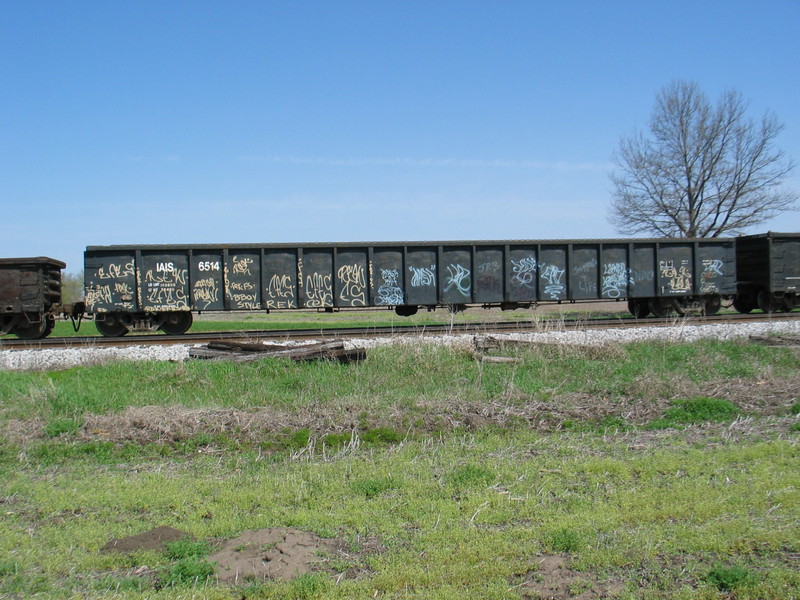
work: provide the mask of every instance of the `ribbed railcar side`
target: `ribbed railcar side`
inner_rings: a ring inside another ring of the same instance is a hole
[[[737,253],[737,271],[738,289],[735,307],[741,312],[749,312],[759,307],[766,312],[776,312],[790,310],[800,306],[800,233],[769,233],[738,237],[736,241]]]
[[[23,339],[36,339],[46,337],[52,330],[54,323],[54,312],[61,303],[61,270],[66,267],[65,263],[48,257],[33,257],[29,258],[8,258],[0,259],[0,334],[12,333]]]
[[[142,328],[179,330],[186,322],[175,322],[192,311],[216,311],[393,307],[400,314],[411,315],[420,307],[449,307],[456,310],[469,305],[519,307],[545,302],[572,302],[590,300],[632,300],[637,314],[718,306],[720,297],[735,294],[735,253],[732,239],[694,240],[637,240],[488,241],[301,244],[118,246],[90,246],[85,253],[86,310],[99,316],[110,335],[121,335],[121,329]]]

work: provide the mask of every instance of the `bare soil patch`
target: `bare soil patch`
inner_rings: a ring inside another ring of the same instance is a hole
[[[194,536],[186,532],[167,526],[161,526],[154,529],[135,535],[124,538],[116,539],[112,539],[101,548],[102,552],[116,551],[121,552],[128,553],[140,550],[163,550],[168,542],[177,541],[183,539],[189,539],[193,540]]]
[[[520,590],[523,598],[534,600],[593,600],[619,597],[624,589],[623,582],[618,580],[605,581],[601,582],[594,580],[590,574],[573,571],[570,567],[570,560],[568,556],[562,555],[545,555],[536,558],[536,569],[526,574],[524,583]]]
[[[330,571],[328,564],[331,559],[340,559],[340,564],[350,564],[348,571],[340,575],[348,578],[358,575],[357,567],[358,557],[345,551],[345,542],[338,540],[321,538],[313,533],[286,527],[278,527],[244,531],[236,538],[210,541],[216,550],[207,556],[207,560],[215,565],[215,575],[220,583],[240,584],[247,581],[271,579],[276,580],[289,580],[304,574],[319,571]],[[168,542],[195,538],[189,533],[169,527],[162,526],[142,533],[124,538],[110,540],[101,548],[101,552],[118,552],[131,553],[141,550],[164,550]],[[382,546],[374,540],[365,540],[364,553],[380,551]],[[146,576],[152,575],[153,571],[145,567],[141,567],[132,574]]]
[[[239,536],[223,543],[220,549],[209,556],[208,560],[216,564],[216,574],[219,581],[234,584],[249,580],[275,579],[288,580],[319,568],[325,554],[332,554],[336,551],[333,543],[322,539],[312,533],[289,528],[282,527],[245,531]]]

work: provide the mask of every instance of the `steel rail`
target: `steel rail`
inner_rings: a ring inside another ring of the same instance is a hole
[[[693,315],[643,319],[612,317],[585,319],[547,319],[506,322],[448,323],[421,325],[406,325],[274,330],[249,330],[191,333],[179,335],[145,334],[120,337],[85,336],[50,338],[39,340],[0,339],[0,350],[52,349],[140,345],[201,344],[217,340],[245,339],[254,341],[261,340],[280,340],[339,339],[369,337],[496,333],[522,333],[645,327],[665,327],[685,325],[722,324],[753,322],[770,322],[800,319],[800,312],[787,313],[749,314],[731,314],[707,316]]]

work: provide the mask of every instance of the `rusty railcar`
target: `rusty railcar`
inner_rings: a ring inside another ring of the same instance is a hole
[[[36,339],[46,337],[53,329],[56,313],[60,310],[61,300],[61,271],[67,266],[63,262],[47,257],[33,257],[29,258],[0,258],[0,335],[11,333],[22,339]]]
[[[789,311],[800,306],[800,233],[769,233],[738,237],[736,241],[737,257],[737,295],[733,306],[740,312],[746,313],[758,308],[766,312],[778,312]]]
[[[103,335],[123,335],[131,330],[160,329],[169,333],[184,333],[192,324],[192,312],[299,309],[333,310],[366,307],[387,307],[406,317],[424,308],[446,307],[456,311],[470,305],[511,309],[547,302],[570,302],[600,300],[627,300],[630,311],[640,317],[651,313],[660,316],[693,309],[716,313],[723,298],[736,294],[735,240],[727,238],[708,239],[549,240],[301,244],[164,245],[91,246],[86,249],[84,265],[86,309]]]

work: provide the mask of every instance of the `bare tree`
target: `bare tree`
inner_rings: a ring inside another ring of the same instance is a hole
[[[679,81],[666,86],[659,94],[649,123],[650,137],[637,133],[622,140],[614,158],[619,169],[610,175],[614,188],[609,219],[622,234],[649,234],[668,237],[712,237],[739,232],[793,208],[799,194],[780,187],[796,165],[782,151],[774,148],[774,141],[784,126],[768,111],[758,123],[745,118],[747,104],[738,92],[728,90],[713,107],[696,83]]]

